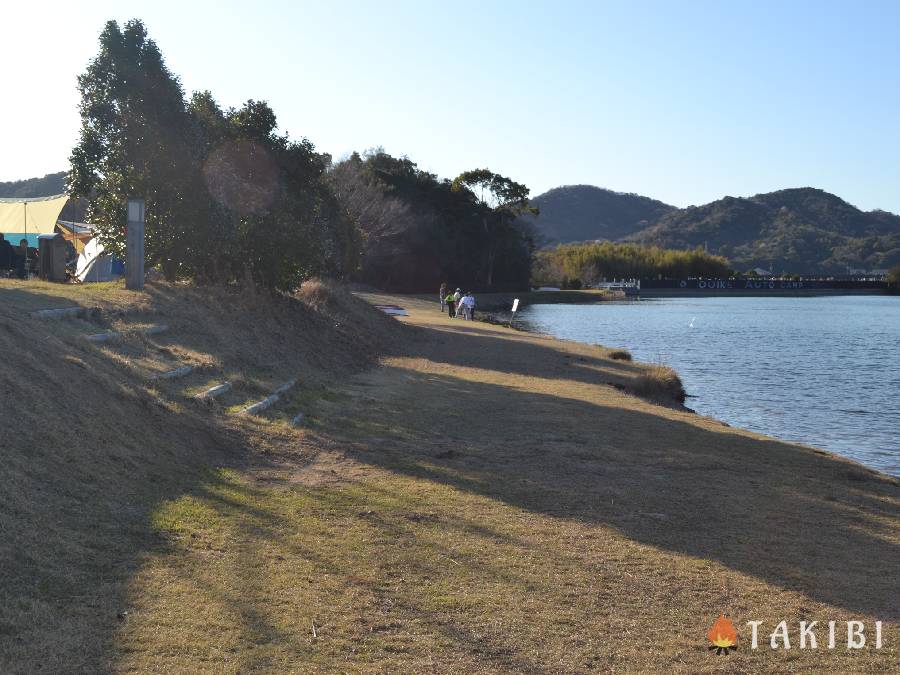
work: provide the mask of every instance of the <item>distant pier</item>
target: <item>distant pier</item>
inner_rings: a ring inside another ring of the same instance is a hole
[[[735,295],[757,296],[780,295],[796,296],[815,295],[888,294],[888,283],[882,280],[862,279],[815,279],[747,278],[724,279],[639,280],[637,284],[640,297],[659,297]]]

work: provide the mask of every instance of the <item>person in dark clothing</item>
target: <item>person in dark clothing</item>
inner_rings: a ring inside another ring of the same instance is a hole
[[[445,299],[447,292],[447,286],[446,282],[442,282],[439,292],[439,298],[441,310],[442,314],[446,303]]]
[[[5,274],[14,267],[15,257],[15,252],[11,244],[7,241],[2,233],[0,233],[0,274]]]
[[[27,279],[29,268],[29,261],[36,261],[37,257],[37,250],[33,248],[28,248],[28,243],[26,239],[21,239],[19,247],[16,251],[17,257],[15,266],[17,274],[21,279]]]

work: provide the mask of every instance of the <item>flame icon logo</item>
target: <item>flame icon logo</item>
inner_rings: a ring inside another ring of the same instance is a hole
[[[722,613],[709,630],[707,634],[708,639],[712,644],[708,650],[715,650],[717,654],[728,654],[729,650],[736,649],[737,633],[731,620],[727,618]]]

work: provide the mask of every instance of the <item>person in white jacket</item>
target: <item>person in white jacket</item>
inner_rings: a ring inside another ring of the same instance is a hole
[[[462,311],[463,318],[467,320],[472,320],[474,311],[474,305],[475,303],[474,298],[470,292],[468,292],[460,299],[460,304]]]

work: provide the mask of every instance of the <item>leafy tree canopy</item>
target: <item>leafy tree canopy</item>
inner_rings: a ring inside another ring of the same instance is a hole
[[[528,284],[533,243],[530,229],[508,217],[501,228],[496,204],[492,207],[478,198],[468,185],[447,180],[420,169],[408,157],[396,158],[377,148],[361,155],[356,153],[335,166],[330,176],[335,192],[344,208],[354,217],[366,241],[358,279],[377,286],[397,291],[435,291],[442,281],[476,290],[525,288]],[[503,203],[512,208],[522,206],[528,192],[526,187],[508,181]],[[511,196],[514,186],[520,196]]]
[[[149,264],[160,264],[169,276],[180,274],[204,280],[227,282],[250,276],[259,284],[288,290],[313,274],[346,275],[354,270],[360,246],[352,224],[340,207],[324,178],[331,158],[317,153],[309,140],[296,141],[277,133],[277,117],[267,102],[250,100],[238,109],[221,110],[210,91],[197,92],[187,102],[178,79],[167,68],[162,56],[141,22],[134,19],[121,28],[115,21],[108,22],[100,38],[100,50],[79,80],[81,123],[80,140],[71,154],[69,193],[89,199],[89,216],[107,247],[120,254],[124,247],[125,204],[127,197],[143,197],[146,202],[146,253]]]

